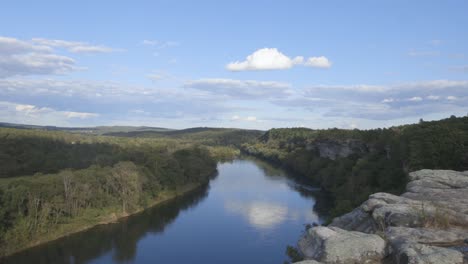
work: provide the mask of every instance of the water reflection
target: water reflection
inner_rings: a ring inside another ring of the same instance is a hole
[[[138,263],[273,263],[281,263],[286,260],[285,251],[286,245],[295,243],[304,229],[304,224],[321,222],[320,218],[315,209],[320,202],[320,192],[289,176],[286,172],[261,161],[250,159],[218,164],[219,175],[207,184],[182,197],[180,197],[115,224],[100,226],[23,252],[5,260],[8,263]]]
[[[17,264],[22,263],[28,264],[33,263],[41,264],[58,263],[86,263],[110,251],[113,253],[112,259],[117,263],[125,263],[134,259],[137,249],[137,242],[148,233],[156,234],[164,232],[165,228],[175,220],[181,211],[195,206],[203,200],[207,196],[209,185],[206,184],[180,197],[179,197],[136,215],[125,219],[116,224],[98,226],[87,231],[75,234],[19,253],[5,260],[1,263],[13,263]]]
[[[226,201],[225,205],[225,209],[230,212],[236,213],[244,216],[251,225],[258,228],[272,228],[281,223],[285,221],[288,215],[288,207],[276,204],[258,201],[248,202],[250,203],[244,203],[237,201]]]

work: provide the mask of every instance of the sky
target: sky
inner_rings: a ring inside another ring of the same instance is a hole
[[[0,122],[63,126],[126,125],[182,128],[206,126],[263,129],[286,127],[365,129],[419,122],[420,118],[434,120],[452,116],[466,116],[468,110],[468,0],[406,1],[240,1],[41,1],[3,0],[0,9]]]

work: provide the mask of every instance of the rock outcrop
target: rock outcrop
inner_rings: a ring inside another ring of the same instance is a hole
[[[361,153],[368,152],[368,148],[362,141],[349,139],[347,140],[327,140],[321,139],[323,140],[317,140],[312,143],[306,145],[306,150],[316,150],[319,154],[320,157],[324,158],[328,158],[332,160],[341,157],[347,157],[353,154],[357,153]]]
[[[299,241],[299,248],[306,258],[313,259],[326,263],[347,264],[372,263],[376,263],[386,256],[386,242],[380,236],[373,234],[368,234],[360,232],[348,231],[335,227],[319,227],[308,229],[309,234]]]
[[[421,170],[409,174],[411,180],[407,185],[405,193],[400,196],[384,193],[378,193],[371,195],[367,201],[349,213],[334,219],[328,227],[312,227],[298,243],[299,249],[306,259],[311,259],[325,263],[396,263],[400,264],[445,263],[457,264],[468,263],[468,172],[460,172],[444,170]]]

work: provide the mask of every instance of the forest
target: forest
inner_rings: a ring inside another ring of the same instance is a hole
[[[0,256],[12,253],[18,250],[102,223],[110,222],[148,207],[158,202],[175,196],[207,182],[216,172],[216,161],[237,154],[230,147],[204,146],[186,141],[166,139],[127,138],[76,134],[60,131],[50,131],[38,129],[24,129],[0,128]]]
[[[452,117],[443,120],[427,122],[422,120],[417,124],[399,126],[382,129],[363,130],[290,128],[272,129],[267,131],[213,128],[197,128],[182,130],[174,130],[141,128],[134,130],[128,127],[116,128],[101,128],[92,133],[85,133],[83,129],[68,129],[62,132],[59,128],[29,127],[4,127],[0,129],[0,255],[7,255],[22,249],[100,224],[112,222],[207,183],[216,173],[216,161],[228,160],[242,154],[254,156],[292,171],[318,185],[333,199],[329,218],[350,211],[366,199],[372,193],[384,191],[397,194],[401,193],[407,182],[408,172],[425,168],[436,169],[468,170],[468,117]]]
[[[330,218],[348,212],[366,200],[370,194],[377,192],[385,192],[400,194],[406,185],[408,172],[423,169],[437,169],[468,170],[468,117],[451,117],[443,120],[427,122],[422,120],[417,124],[399,126],[383,129],[361,130],[349,130],[339,129],[317,130],[302,128],[270,129],[256,143],[243,143],[242,152],[256,156],[287,168],[311,180],[316,184],[320,185],[322,189],[330,193],[334,201],[330,214]]]

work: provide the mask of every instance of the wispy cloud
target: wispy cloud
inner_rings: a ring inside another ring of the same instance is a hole
[[[162,49],[167,48],[180,46],[180,43],[176,41],[169,41],[151,40],[144,40],[140,43],[143,45],[153,47],[158,49]]]
[[[407,53],[409,57],[435,57],[440,55],[440,53],[439,51],[423,50],[412,50]]]
[[[184,87],[199,90],[220,97],[220,98],[225,97],[233,99],[240,99],[247,100],[260,99],[279,98],[287,96],[291,93],[291,88],[290,84],[286,83],[266,81],[245,80],[223,79],[199,79],[201,80],[196,80],[185,83]]]
[[[314,112],[322,112],[326,116],[362,118],[373,120],[390,120],[398,118],[402,118],[418,116],[422,116],[433,113],[443,113],[447,114],[464,113],[468,112],[468,81],[459,81],[438,80],[434,81],[404,83],[396,85],[387,85],[375,86],[365,85],[343,86],[312,86],[293,96],[286,98],[272,100],[275,104],[286,107],[293,108],[300,108]]]
[[[112,48],[107,46],[101,45],[93,45],[85,42],[69,41],[53,39],[33,38],[32,41],[33,43],[50,47],[64,48],[73,53],[104,53],[124,51],[123,49]]]
[[[13,38],[4,37],[0,37],[0,78],[16,76],[35,75],[62,74],[80,69],[75,66],[75,60],[66,56],[54,54],[51,47],[43,45],[37,45],[24,41]]]
[[[48,107],[42,107],[34,105],[17,103],[6,101],[0,101],[0,116],[4,117],[0,119],[1,121],[8,122],[35,124],[41,124],[68,125],[75,120],[81,120],[99,117],[99,114],[87,112],[65,111],[58,110]]]

